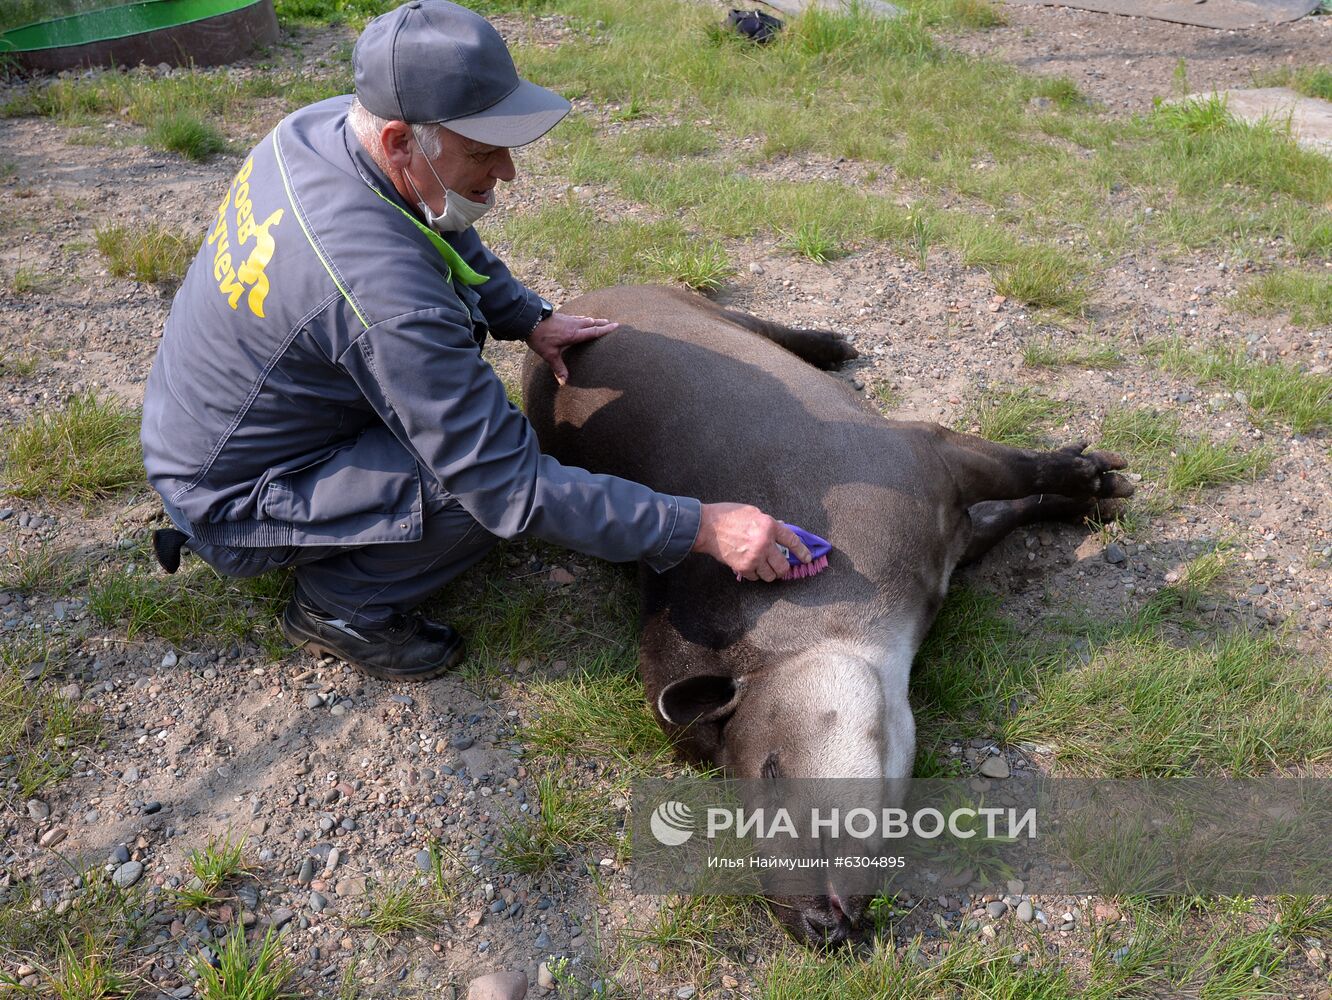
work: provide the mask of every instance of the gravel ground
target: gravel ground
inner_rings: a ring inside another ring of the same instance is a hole
[[[107,865],[118,881],[159,892],[182,884],[186,852],[224,833],[243,834],[259,872],[230,904],[243,919],[285,927],[289,948],[313,985],[332,992],[349,962],[359,961],[375,995],[417,991],[439,997],[497,969],[522,973],[539,996],[543,961],[561,955],[584,969],[616,954],[619,931],[648,921],[660,902],[630,894],[612,848],[562,864],[546,879],[501,874],[493,857],[501,824],[536,799],[520,731],[528,710],[521,670],[495,691],[479,692],[454,677],[408,690],[362,680],[345,667],[296,654],[274,663],[255,645],[201,642],[186,649],[97,626],[76,593],[30,597],[0,592],[0,629],[12,636],[35,626],[79,639],[77,659],[57,685],[85,711],[105,719],[105,742],[80,760],[73,776],[30,801],[0,804],[0,887],[35,877],[54,908],[75,891],[52,852]],[[1136,607],[1186,561],[1220,537],[1234,539],[1236,567],[1212,613],[1218,629],[1235,620],[1287,623],[1292,638],[1312,654],[1325,656],[1332,624],[1332,472],[1326,440],[1255,425],[1234,396],[1163,374],[1138,358],[1113,371],[1023,369],[1021,347],[1034,336],[1075,337],[994,294],[989,278],[936,252],[925,269],[893,253],[872,249],[821,267],[758,241],[729,247],[742,266],[722,299],[757,314],[848,333],[863,355],[842,377],[895,394],[899,414],[954,424],[986,390],[1030,384],[1071,405],[1057,438],[1095,437],[1100,414],[1123,403],[1177,412],[1192,434],[1267,444],[1276,455],[1270,470],[1254,485],[1215,490],[1120,543],[1117,563],[1083,530],[1055,526],[1018,532],[967,576],[975,586],[1002,594],[1006,613],[1033,622],[1060,606],[1121,614]],[[17,168],[0,185],[11,236],[0,251],[0,272],[25,267],[50,277],[37,290],[0,299],[6,347],[41,357],[36,373],[5,380],[0,415],[8,425],[87,387],[137,404],[170,301],[159,290],[109,276],[90,240],[97,224],[156,221],[201,232],[240,160],[230,155],[200,166],[134,145],[70,144],[70,129],[43,120],[3,120],[0,145]],[[1176,60],[1186,58],[1193,90],[1239,83],[1273,59],[1309,63],[1327,56],[1330,18],[1237,35],[1060,9],[1006,8],[1010,26],[952,39],[963,50],[996,53],[1033,72],[1066,74],[1113,109],[1140,110],[1168,90]],[[1208,253],[1166,260],[1142,253],[1105,272],[1092,306],[1098,329],[1117,331],[1126,349],[1156,336],[1241,338],[1260,356],[1328,371],[1329,334],[1229,313],[1224,302],[1241,280],[1221,257]],[[1027,898],[1018,884],[1003,898],[926,900],[897,926],[902,941],[917,931],[938,939],[937,916],[988,937],[1007,935],[1013,923],[1042,922],[1072,962],[1088,956],[1088,924],[1120,919],[1109,903]],[[395,940],[371,952],[368,933],[348,929],[376,882],[420,877],[434,839],[457,853],[459,902],[440,931]],[[0,539],[27,548],[43,538],[109,559],[144,533],[155,510],[143,492],[94,513],[0,498]],[[217,924],[186,917],[153,903],[147,976],[176,998],[190,995],[183,961],[216,934]],[[562,180],[529,171],[504,192],[502,211],[522,211],[564,194]],[[746,995],[757,952],[723,959],[705,995]],[[687,998],[696,987],[645,960],[629,966],[640,992]],[[503,248],[520,275],[551,298],[571,297],[518,248]],[[309,60],[339,39],[317,33],[304,39]],[[491,351],[498,369],[511,372],[520,355],[502,346]],[[784,168],[820,177],[836,167],[811,161]],[[989,751],[974,741],[956,749],[979,763]],[[101,137],[110,143],[130,127],[111,124]],[[512,981],[493,995],[523,995]]]

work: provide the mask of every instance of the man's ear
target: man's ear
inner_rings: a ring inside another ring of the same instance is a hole
[[[743,694],[743,683],[727,675],[701,675],[677,681],[667,686],[659,695],[657,706],[660,716],[669,723],[686,728],[704,724],[722,725],[734,712]]]
[[[384,155],[394,169],[401,171],[409,165],[412,157],[412,130],[407,123],[400,121],[388,121],[382,129],[379,137]]]

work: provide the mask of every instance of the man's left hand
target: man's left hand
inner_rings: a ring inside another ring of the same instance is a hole
[[[603,319],[572,315],[556,312],[536,326],[526,341],[530,348],[548,364],[560,385],[564,385],[568,378],[568,371],[562,357],[564,349],[575,344],[598,338],[617,329],[619,324]]]

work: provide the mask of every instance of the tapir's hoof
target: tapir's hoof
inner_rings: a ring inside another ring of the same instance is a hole
[[[1087,442],[1082,441],[1059,448],[1056,453],[1073,457],[1074,464],[1072,488],[1059,491],[1071,496],[1086,496],[1100,498],[1126,498],[1132,496],[1136,490],[1134,484],[1125,477],[1117,475],[1112,471],[1126,468],[1128,463],[1121,455],[1112,452],[1100,451],[1086,452]]]
[[[834,370],[849,361],[859,357],[859,351],[841,334],[830,331],[806,329],[792,330],[787,347],[808,363],[823,370]]]
[[[855,897],[834,903],[828,896],[814,897],[788,897],[771,899],[770,903],[775,914],[793,938],[805,946],[816,949],[827,949],[842,946],[857,939],[864,931],[862,919],[871,897]]]

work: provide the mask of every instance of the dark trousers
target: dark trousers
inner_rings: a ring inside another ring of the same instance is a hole
[[[422,539],[416,542],[351,546],[291,546],[260,548],[219,546],[190,541],[186,546],[215,569],[227,576],[250,577],[278,568],[294,568],[298,591],[305,601],[323,611],[333,613],[354,627],[375,628],[384,625],[393,615],[410,610],[483,558],[500,539],[486,531],[453,498],[426,497]]]

